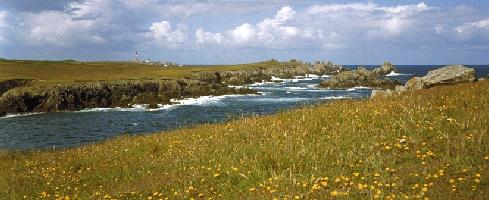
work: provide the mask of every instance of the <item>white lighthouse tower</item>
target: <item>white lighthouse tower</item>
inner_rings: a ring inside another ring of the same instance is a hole
[[[138,62],[139,62],[138,53],[138,52],[136,49],[135,56],[135,61]]]

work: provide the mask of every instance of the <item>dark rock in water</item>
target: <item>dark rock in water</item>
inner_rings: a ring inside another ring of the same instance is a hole
[[[372,73],[383,76],[388,74],[392,72],[398,72],[397,68],[390,63],[391,62],[385,61],[381,66],[372,70]]]
[[[475,75],[475,71],[473,68],[469,68],[461,65],[452,65],[429,71],[426,76],[420,77],[415,77],[409,80],[406,84],[406,89],[422,89],[440,85],[450,85],[469,82],[473,82],[477,80]]]
[[[0,97],[0,115],[4,115],[8,113],[68,111],[79,110],[87,108],[104,107],[128,107],[134,104],[148,104],[153,107],[158,104],[170,104],[170,99],[177,98],[194,97],[206,95],[240,94],[251,93],[251,90],[243,88],[238,89],[234,88],[230,88],[221,83],[217,84],[193,80],[162,80],[134,81],[93,82],[68,84],[64,85],[34,86],[20,87],[9,90]]]
[[[357,70],[346,71],[342,72],[335,76],[329,79],[324,81],[319,85],[320,87],[338,89],[344,89],[354,87],[362,86],[376,88],[386,88],[393,89],[395,86],[400,84],[399,82],[391,80],[387,78],[384,78],[375,73],[368,70],[363,67],[358,67]]]

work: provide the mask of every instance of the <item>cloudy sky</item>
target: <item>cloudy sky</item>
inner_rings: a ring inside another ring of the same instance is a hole
[[[378,64],[387,59],[397,64],[447,64],[452,63],[475,64],[489,64],[489,0],[462,0],[388,1],[384,0],[360,1],[341,1],[325,0],[321,1],[255,0],[242,1],[232,0],[184,1],[140,0],[0,0],[0,57],[22,59],[73,59],[89,61],[102,60],[129,60],[134,58],[134,54],[137,49],[143,59],[168,60],[186,64],[211,64],[244,63],[270,59],[287,60],[293,58],[309,61],[328,60],[343,64]]]

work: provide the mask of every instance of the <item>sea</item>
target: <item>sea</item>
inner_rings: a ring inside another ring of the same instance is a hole
[[[309,75],[302,77],[296,77],[292,79],[282,79],[280,83],[270,82],[256,83],[244,86],[256,90],[259,94],[241,95],[205,96],[199,98],[175,100],[175,105],[162,105],[156,109],[151,109],[143,105],[137,105],[131,108],[97,108],[71,112],[41,113],[30,113],[9,115],[0,118],[0,149],[17,150],[34,150],[68,148],[102,141],[122,135],[152,134],[158,132],[203,124],[216,123],[252,116],[267,115],[309,105],[346,99],[354,99],[369,98],[372,90],[366,87],[357,87],[339,90],[322,89],[316,87],[320,82],[329,78],[328,76],[321,76]],[[386,76],[404,83],[414,76],[423,76],[430,70],[442,67],[437,65],[396,65],[400,73],[392,73]],[[475,69],[478,77],[486,77],[489,73],[489,65],[466,65]],[[354,70],[357,66],[345,66]],[[371,69],[379,66],[365,66]]]

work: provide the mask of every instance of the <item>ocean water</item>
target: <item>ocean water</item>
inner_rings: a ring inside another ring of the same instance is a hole
[[[73,112],[43,113],[31,113],[19,115],[11,115],[0,118],[0,149],[45,149],[71,147],[100,141],[120,135],[127,134],[146,134],[206,123],[215,123],[247,116],[270,114],[306,105],[341,99],[369,98],[372,89],[363,87],[351,88],[343,90],[331,90],[315,88],[321,81],[329,78],[311,76],[285,80],[281,83],[257,83],[247,86],[261,93],[257,95],[241,95],[207,96],[194,99],[175,100],[179,104],[169,105],[162,105],[157,109],[148,109],[143,105],[139,105],[132,108],[99,108]],[[430,70],[440,66],[397,66],[400,73],[387,75],[391,78],[404,82],[415,76],[423,76]],[[477,77],[485,77],[489,72],[489,65],[487,66],[469,66],[476,69]],[[369,69],[377,66],[365,66]],[[357,66],[347,66],[353,69]]]

